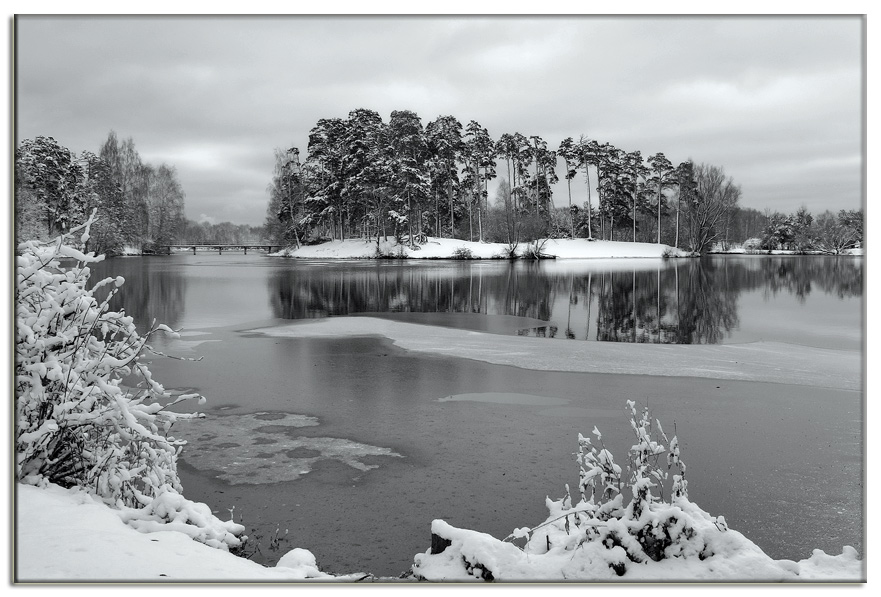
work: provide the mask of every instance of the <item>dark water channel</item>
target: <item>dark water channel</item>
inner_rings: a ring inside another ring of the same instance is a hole
[[[180,469],[187,497],[207,503],[223,518],[231,507],[260,549],[253,559],[272,565],[290,547],[310,548],[323,570],[395,576],[409,568],[413,555],[429,548],[432,518],[503,537],[516,527],[537,525],[546,517],[545,495],[556,499],[577,486],[576,436],[597,426],[621,463],[631,442],[623,407],[628,398],[649,405],[668,431],[676,425],[688,471],[690,498],[710,513],[721,516],[775,558],[803,559],[816,547],[837,554],[846,543],[862,551],[862,394],[817,387],[688,378],[536,371],[469,360],[410,353],[379,337],[304,339],[266,337],[248,330],[289,320],[363,314],[506,335],[542,336],[551,341],[608,341],[706,344],[769,340],[852,351],[862,348],[863,259],[811,257],[721,257],[704,260],[511,263],[505,262],[307,262],[231,254],[115,259],[97,266],[95,275],[123,275],[127,280],[117,301],[139,322],[159,321],[185,330],[181,340],[153,344],[180,356],[203,356],[199,362],[154,359],[153,375],[169,388],[195,388],[208,398],[205,421],[180,426],[175,433],[189,440]]]

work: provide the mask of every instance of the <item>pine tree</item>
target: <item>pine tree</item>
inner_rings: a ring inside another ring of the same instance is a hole
[[[657,243],[661,244],[661,216],[664,199],[663,191],[673,187],[676,183],[675,170],[670,161],[666,158],[664,154],[660,152],[648,158],[648,160],[651,176],[647,181],[650,188],[654,190],[656,199],[657,213]]]
[[[28,139],[21,142],[16,150],[15,163],[15,180],[18,198],[22,201],[27,200],[35,203],[47,238],[60,234],[83,219],[81,200],[77,195],[77,182],[81,176],[78,164],[72,152],[58,143],[54,138],[39,136],[32,140]]]
[[[574,239],[574,215],[572,207],[571,181],[575,176],[577,172],[577,167],[579,162],[580,150],[578,146],[576,146],[572,137],[568,137],[561,142],[557,155],[563,158],[565,164],[566,172],[565,177],[567,181],[569,217],[570,229],[570,237]]]
[[[454,204],[457,190],[459,186],[458,169],[457,164],[460,160],[464,146],[462,138],[462,125],[454,116],[440,116],[426,126],[426,139],[436,170],[436,174],[433,178],[437,181],[438,193],[444,189],[449,208],[449,216],[450,236],[455,237],[455,213]],[[437,210],[437,218],[441,219],[439,204]],[[440,234],[441,227],[438,221],[437,227]]]

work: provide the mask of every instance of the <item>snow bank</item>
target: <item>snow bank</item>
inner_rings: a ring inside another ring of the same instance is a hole
[[[429,237],[427,242],[412,249],[406,244],[400,245],[393,240],[381,241],[378,246],[375,240],[352,239],[343,241],[336,240],[322,244],[285,249],[271,255],[300,258],[329,259],[362,259],[382,257],[391,257],[421,259],[455,259],[467,255],[475,259],[508,259],[508,245],[504,243],[485,243],[451,239]],[[687,256],[684,251],[659,244],[604,241],[590,241],[586,239],[551,239],[538,242],[543,255],[560,259],[659,258],[666,256]],[[521,243],[516,250],[516,254],[522,257],[536,243]]]
[[[355,582],[370,576],[363,573],[335,576],[321,572],[312,553],[302,548],[291,549],[271,568],[191,540],[187,535],[176,531],[139,532],[124,524],[117,512],[81,490],[61,488],[53,484],[45,488],[17,484],[15,582],[76,582],[117,581],[130,582],[231,581],[260,582],[321,581]],[[574,525],[566,533],[565,522],[546,526],[540,541],[551,541],[552,548],[539,554],[475,531],[458,529],[436,519],[430,531],[448,544],[441,553],[416,554],[413,569],[422,579],[452,581],[463,580],[476,581],[491,574],[495,580],[613,580],[619,578],[612,565],[621,558],[620,548],[610,550],[597,543],[579,548],[577,557],[565,549],[567,536],[574,539]],[[852,548],[844,548],[842,555],[830,556],[817,549],[810,558],[797,562],[770,559],[758,547],[735,530],[722,533],[706,512],[689,502],[681,500],[675,513],[695,527],[700,539],[710,545],[714,555],[706,559],[668,558],[661,561],[627,562],[623,581],[738,580],[858,581],[865,576],[863,565]]]
[[[682,549],[679,553],[670,553],[656,562],[639,547],[616,545],[610,541],[584,540],[588,526],[583,522],[576,528],[574,513],[567,520],[552,514],[548,521],[555,520],[556,524],[547,526],[523,548],[480,532],[456,528],[441,520],[434,520],[430,526],[437,548],[415,556],[413,570],[419,578],[434,581],[593,581],[606,582],[620,580],[625,582],[646,581],[660,582],[693,581],[775,582],[788,581],[807,582],[818,581],[857,582],[865,579],[864,563],[852,547],[844,547],[841,555],[831,556],[815,549],[810,558],[796,562],[789,560],[774,560],[739,532],[729,529],[688,500],[682,499],[675,505],[667,505],[643,517],[639,522],[645,528],[664,519],[690,531],[686,547],[671,543],[665,550]],[[609,533],[616,532],[619,539],[627,544],[623,521],[612,519],[602,523]],[[636,553],[637,562],[629,559]]]
[[[236,580],[273,581],[331,580],[352,581],[362,578],[364,574],[334,577],[319,570],[311,553],[302,549],[295,549],[282,557],[277,566],[270,568],[195,541],[182,532],[168,530],[153,532],[139,532],[122,522],[119,510],[113,510],[84,491],[51,485],[45,488],[16,484],[16,537],[15,580],[19,582],[52,581],[228,581]]]
[[[774,342],[759,342],[723,345],[676,345],[567,341],[520,336],[507,336],[448,328],[436,327],[369,317],[335,317],[322,320],[312,320],[250,331],[276,337],[332,337],[366,335],[380,335],[391,339],[397,346],[409,350],[473,359],[489,363],[541,370],[696,377],[718,379],[757,381],[858,390],[861,386],[861,353]]]
[[[771,250],[757,249],[746,249],[742,247],[732,247],[726,250],[719,248],[714,248],[709,252],[713,254],[729,254],[766,255],[775,255],[779,256],[783,255],[794,256],[803,255],[826,256],[833,256],[829,254],[819,251],[801,251],[778,249]],[[844,249],[838,256],[864,256],[864,249],[860,248]]]

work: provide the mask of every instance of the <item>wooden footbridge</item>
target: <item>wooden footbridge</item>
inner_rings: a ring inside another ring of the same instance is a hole
[[[217,250],[221,255],[224,249],[228,251],[235,250],[244,250],[244,254],[247,254],[248,250],[261,250],[270,253],[274,250],[279,250],[284,246],[280,245],[260,244],[180,244],[176,245],[160,245],[169,254],[174,250],[191,250],[195,256],[197,250],[206,251]]]

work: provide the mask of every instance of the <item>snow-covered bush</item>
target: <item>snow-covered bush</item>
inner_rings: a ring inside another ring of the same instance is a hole
[[[473,252],[468,248],[463,246],[455,249],[452,254],[451,259],[464,260],[470,260],[475,259]]]
[[[597,444],[579,434],[580,500],[573,508],[567,485],[565,497],[556,501],[546,498],[549,516],[540,526],[517,528],[503,541],[475,531],[455,528],[441,520],[432,521],[432,547],[426,553],[416,555],[412,569],[417,578],[431,580],[606,580],[622,577],[626,580],[782,580],[815,579],[858,580],[863,571],[855,549],[846,546],[840,556],[828,556],[818,549],[811,558],[797,563],[789,560],[774,561],[743,535],[728,528],[723,516],[713,517],[688,500],[685,466],[681,460],[677,436],[669,440],[657,420],[653,427],[647,409],[638,414],[635,404],[628,400],[627,407],[636,442],[630,449],[626,475],[603,444],[600,432],[594,427]],[[623,488],[629,488],[630,500],[625,505]]]
[[[157,521],[180,520],[181,512],[201,505],[183,501],[175,462],[184,442],[168,435],[175,421],[201,415],[176,413],[168,408],[185,400],[205,401],[197,393],[173,397],[155,380],[141,358],[145,352],[153,352],[148,343],[154,333],[176,334],[165,325],[155,325],[141,335],[130,316],[109,309],[109,303],[125,280],[121,277],[103,279],[89,287],[90,271],[87,265],[103,260],[103,256],[83,253],[71,245],[87,242],[93,218],[51,242],[28,241],[17,246],[15,290],[15,375],[16,397],[15,417],[16,477],[23,482],[38,485],[53,483],[66,487],[83,487],[120,508],[143,508]],[[195,532],[199,539],[216,546],[240,544],[235,535],[244,532],[242,525],[226,525],[208,513],[201,527],[219,526],[220,531]],[[174,515],[169,500],[181,506]],[[73,265],[62,265],[62,260],[73,260]]]

